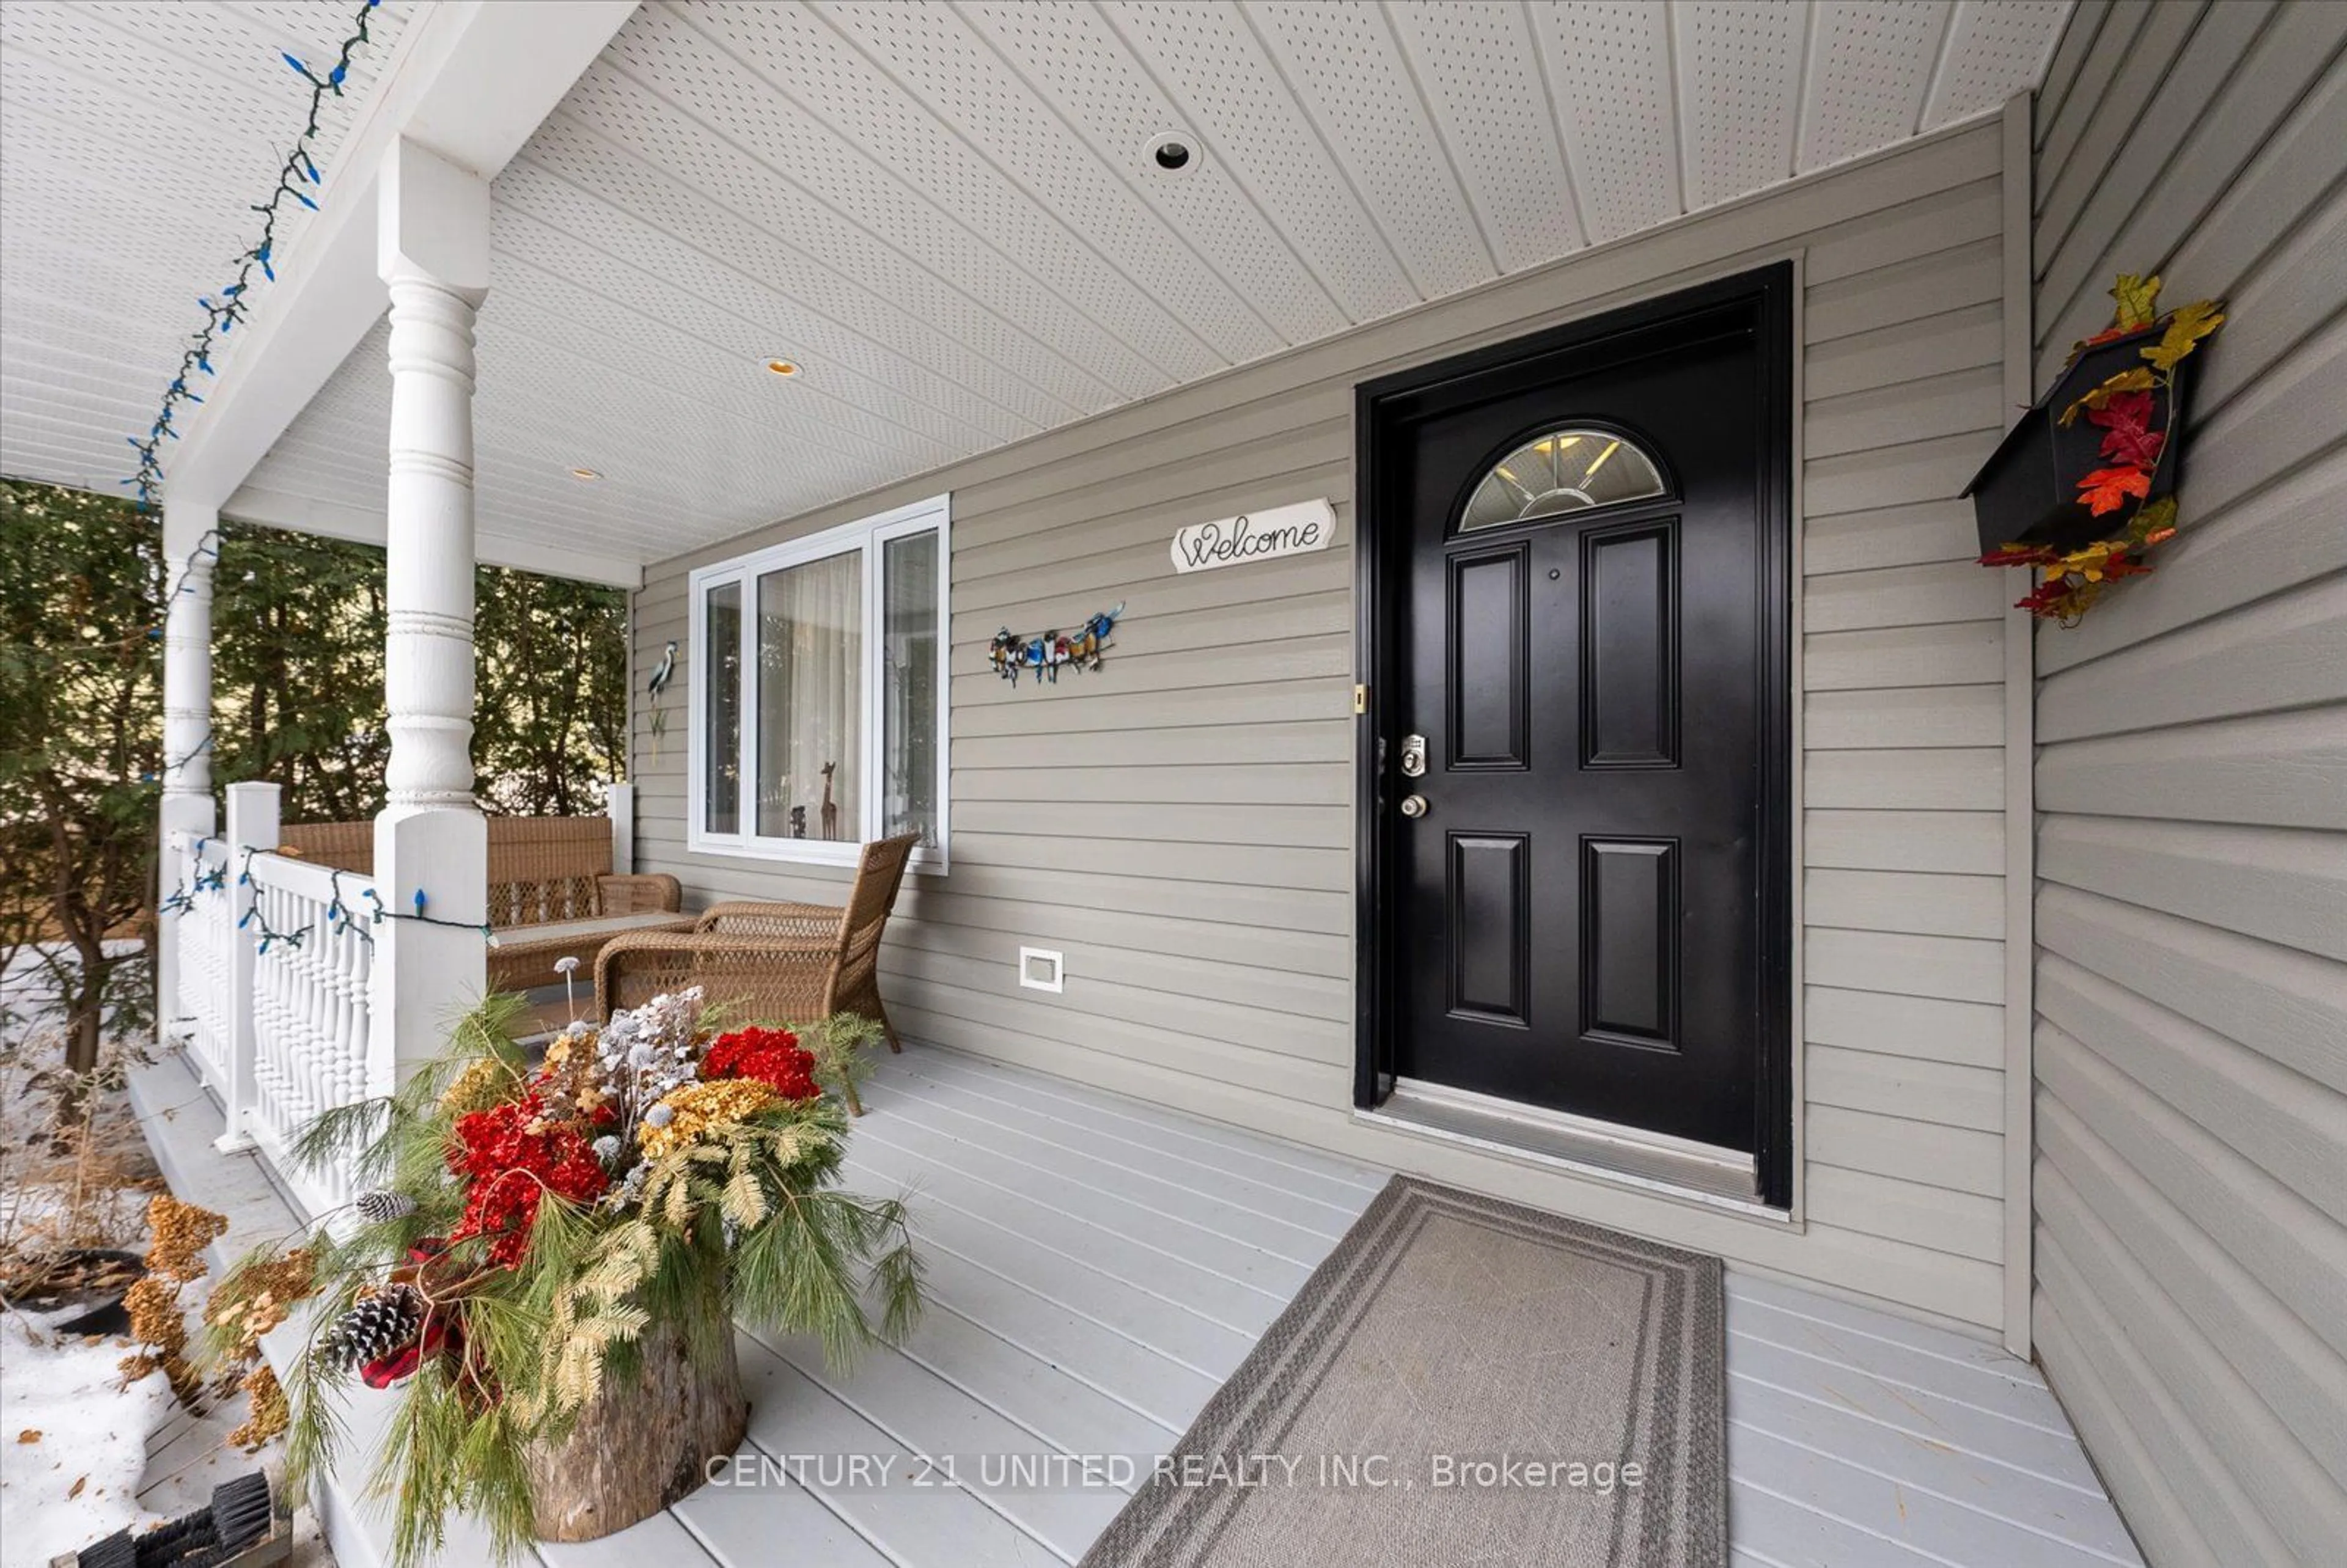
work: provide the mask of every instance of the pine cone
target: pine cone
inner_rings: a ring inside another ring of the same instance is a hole
[[[416,1200],[407,1194],[388,1189],[374,1189],[361,1194],[354,1200],[354,1206],[364,1220],[379,1224],[403,1217],[414,1212],[417,1206]]]
[[[321,1367],[341,1374],[379,1359],[416,1340],[422,1329],[425,1306],[422,1294],[412,1285],[396,1284],[354,1304],[321,1336],[313,1353]]]

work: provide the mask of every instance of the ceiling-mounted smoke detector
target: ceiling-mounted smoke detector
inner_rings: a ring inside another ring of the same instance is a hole
[[[1153,137],[1146,146],[1144,159],[1145,171],[1159,178],[1185,176],[1194,172],[1202,162],[1203,151],[1196,138],[1185,132],[1169,131]]]

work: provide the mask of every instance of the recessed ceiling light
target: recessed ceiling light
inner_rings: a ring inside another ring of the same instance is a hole
[[[765,369],[775,375],[783,377],[794,377],[801,374],[801,366],[794,361],[780,358],[773,358],[764,362]]]
[[[569,470],[570,475],[576,479],[586,482],[600,481],[603,477],[600,471],[589,467],[576,466]]]
[[[1148,170],[1162,176],[1185,175],[1194,171],[1201,161],[1201,154],[1194,138],[1183,132],[1164,132],[1152,138],[1144,150]]]

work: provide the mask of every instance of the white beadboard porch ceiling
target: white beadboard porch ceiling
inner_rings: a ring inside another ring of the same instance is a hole
[[[144,435],[201,312],[196,301],[229,282],[228,263],[254,240],[252,204],[266,195],[296,131],[308,90],[280,59],[281,52],[327,64],[349,30],[356,4],[270,0],[141,4],[115,0],[9,0],[0,6],[0,472],[114,492],[137,466],[126,438]],[[343,175],[333,154],[414,11],[411,0],[386,0],[371,24],[372,43],[353,58],[343,97],[326,101],[317,154],[330,200]],[[290,201],[280,223],[278,255],[297,251],[312,215]]]
[[[656,560],[1986,112],[2039,79],[2070,0],[1822,0],[1815,5],[1636,0],[1423,0],[1404,4],[1204,0],[836,0],[759,4],[650,0],[496,181],[494,283],[479,323],[478,466],[481,532],[620,559]],[[105,347],[117,308],[82,308],[82,341],[11,339],[7,414],[20,409],[15,362],[36,347],[42,410],[0,453],[7,470],[103,486],[170,362],[167,345],[204,280],[185,260],[232,253],[238,195],[194,194],[185,233],[123,257],[122,298],[163,307],[117,351]],[[342,528],[381,510],[389,391],[380,325],[262,461],[240,498],[252,516]],[[41,232],[21,253],[46,271],[69,253],[56,192],[11,190],[9,217]],[[1184,174],[1157,172],[1146,149],[1166,131],[1190,137],[1200,157]],[[107,384],[103,397],[60,399],[58,381]],[[774,356],[805,367],[789,382],[763,368]],[[154,177],[127,167],[108,177],[134,190]],[[67,136],[82,105],[46,112]]]

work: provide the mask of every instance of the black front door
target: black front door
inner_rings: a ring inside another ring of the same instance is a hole
[[[1368,764],[1388,985],[1384,1030],[1392,1073],[1741,1151],[1765,1153],[1780,1112],[1771,1083],[1785,1013],[1786,510],[1787,270],[1778,269],[1364,389],[1366,477],[1378,569],[1371,635],[1384,674]]]

